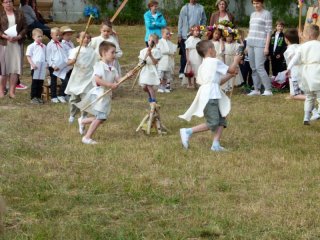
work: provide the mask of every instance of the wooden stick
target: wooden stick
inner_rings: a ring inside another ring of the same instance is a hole
[[[121,4],[117,10],[114,14],[110,21],[113,22],[114,22],[114,21],[119,14],[125,6],[127,4],[128,0],[124,0]]]
[[[110,92],[113,90],[111,89],[110,89],[106,91],[100,96],[93,101],[82,109],[80,110],[83,111],[87,109],[93,105],[95,103],[105,96]],[[145,64],[145,62],[141,62],[143,63],[139,63],[135,68],[130,71],[132,71],[132,75],[136,74]],[[122,83],[127,80],[132,76],[127,76],[127,75],[123,77],[122,77],[120,81],[119,80],[118,85],[122,84]]]
[[[303,7],[301,0],[299,0],[299,32],[301,33],[302,31],[302,5]],[[300,34],[299,35],[300,39],[301,38],[301,34]],[[299,40],[301,41],[301,39]]]
[[[143,119],[136,130],[137,133],[142,127],[144,123],[145,123],[149,116],[149,114],[147,114]]]
[[[76,55],[75,60],[76,61],[80,52],[83,42],[85,36],[91,23],[91,21],[93,18],[93,17],[91,14],[89,18],[85,29],[83,38],[81,38],[80,45],[78,51]]]

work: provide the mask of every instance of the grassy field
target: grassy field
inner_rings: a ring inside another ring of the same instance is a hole
[[[183,150],[180,141],[179,128],[202,123],[203,119],[193,119],[190,124],[177,118],[190,106],[196,92],[182,88],[176,79],[175,90],[170,94],[158,95],[163,121],[170,131],[166,136],[149,136],[134,132],[148,107],[145,95],[139,87],[130,90],[132,81],[116,90],[111,117],[96,133],[95,138],[100,144],[95,146],[88,146],[81,143],[76,124],[68,125],[68,105],[46,103],[42,106],[29,105],[29,90],[18,92],[16,99],[0,98],[0,193],[7,203],[7,212],[3,220],[5,231],[2,239],[155,239],[271,239],[320,239],[319,191],[320,179],[319,142],[320,122],[312,122],[311,126],[303,126],[303,103],[285,99],[286,94],[277,94],[272,97],[247,97],[237,90],[232,97],[232,112],[228,119],[229,125],[223,134],[222,144],[231,152],[215,153],[210,151],[212,135],[208,132],[192,136],[190,151]],[[124,54],[121,62],[125,71],[136,65],[138,53],[144,46],[142,26],[120,26],[116,28],[119,33]],[[29,85],[31,81],[27,65],[22,81]],[[99,27],[92,27],[95,36]],[[71,26],[78,29],[84,26]]]

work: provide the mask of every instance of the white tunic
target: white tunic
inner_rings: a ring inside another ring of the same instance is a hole
[[[235,42],[231,43],[227,43],[226,41],[225,46],[225,64],[229,66],[234,62],[234,56],[235,56],[240,45],[240,44]],[[243,78],[241,73],[239,72],[236,77],[235,77],[228,81],[220,87],[224,90],[227,91],[228,91],[232,89],[233,87],[233,83],[235,86],[239,86],[243,81]]]
[[[116,58],[113,64],[117,70],[120,76],[121,74],[121,67],[118,59],[122,57],[123,53],[116,38],[114,36],[110,35],[109,38],[104,38],[100,35],[91,39],[91,41],[89,44],[96,52],[98,56],[100,56],[99,52],[99,48],[100,44],[104,41],[107,41],[113,43],[116,47]]]
[[[224,61],[223,55],[224,57],[223,47],[220,41],[214,41],[212,40],[213,43],[215,48],[216,54],[216,58],[222,61],[223,63]]]
[[[26,56],[29,56],[34,64],[37,65],[37,69],[35,70],[34,71],[33,75],[33,79],[39,79],[44,80],[45,78],[47,65],[46,58],[46,45],[42,43],[38,43],[34,42],[28,46],[26,52]],[[31,69],[33,69],[32,67],[31,65]]]
[[[114,83],[119,77],[117,70],[112,66],[111,67],[102,61],[98,61],[95,65],[93,70],[92,83],[94,87],[88,92],[83,100],[77,104],[76,104],[79,109],[83,110],[83,108],[87,106],[98,98],[102,96],[108,89],[103,86],[98,86],[95,80],[95,76],[101,77],[103,81],[107,83]],[[104,113],[108,116],[111,110],[111,99],[112,93],[111,91],[93,104],[88,108],[84,110],[94,115],[98,113]]]
[[[93,67],[97,61],[98,57],[93,49],[89,47],[82,46],[79,55],[75,64],[66,89],[64,93],[69,94],[79,95],[83,93],[87,93],[92,87],[92,80],[91,82],[93,71]],[[75,59],[79,48],[79,46],[70,51],[69,59]]]
[[[196,47],[197,43],[201,41],[201,40],[202,39],[191,36],[186,40],[185,45],[187,50],[188,48],[189,52],[189,60],[191,64],[191,66],[195,76],[197,76],[198,70],[199,67],[202,62],[202,58],[201,57],[198,53],[196,49]]]
[[[147,63],[146,64],[141,70],[139,78],[139,84],[142,85],[154,85],[156,86],[160,84],[160,79],[158,74],[156,65],[154,65],[150,57],[145,58],[147,53],[148,48],[146,48],[142,50],[141,49],[140,53],[139,57],[138,57],[140,61],[146,60]],[[151,51],[152,54],[154,58],[159,60],[161,58],[161,54],[159,49],[155,48],[154,47]]]
[[[293,58],[288,65],[288,69],[292,70],[293,66],[301,64],[301,82],[300,86],[302,90],[307,92],[312,91],[320,91],[320,51],[319,53],[320,45],[320,41],[316,40],[312,40],[301,44]]]
[[[157,47],[160,50],[161,54],[161,58],[159,62],[158,63],[158,70],[161,71],[170,71],[173,75],[174,71],[174,55],[177,50],[177,45],[172,43],[170,40],[167,40],[162,38],[162,39],[159,40]]]
[[[204,58],[202,63],[199,68],[198,74],[197,83],[201,85],[193,102],[189,108],[184,114],[179,116],[181,118],[190,121],[193,115],[200,117],[204,116],[203,112],[206,105],[210,99],[219,99],[219,109],[222,117],[226,117],[230,111],[231,107],[230,99],[222,92],[220,87],[221,77],[226,74],[228,70],[228,66],[219,60],[215,58]]]

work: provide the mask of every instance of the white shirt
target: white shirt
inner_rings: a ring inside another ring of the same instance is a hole
[[[278,40],[280,33],[278,32],[275,33],[275,38],[273,52],[275,52],[277,45]]]
[[[42,43],[37,44],[39,43],[33,42],[35,43],[30,44],[27,48],[26,52],[26,56],[30,56],[33,62],[33,63],[37,65],[37,63],[42,63],[46,62],[46,45]],[[33,69],[32,66],[31,69]]]
[[[49,67],[55,67],[60,65],[62,63],[60,62],[66,61],[68,56],[65,52],[60,42],[54,42],[52,39],[47,45],[46,53],[46,57]]]
[[[212,61],[211,59],[211,62],[216,64],[216,71],[213,76],[212,82],[210,88],[210,94],[209,99],[221,99],[221,94],[220,85],[222,76],[226,75],[228,71],[229,67],[221,61],[217,59],[213,59],[216,61]],[[202,60],[205,61],[205,60],[206,59]]]
[[[72,41],[69,41],[63,40],[62,39],[61,44],[64,50],[67,54],[68,57],[70,53],[70,50],[74,48],[75,47]]]

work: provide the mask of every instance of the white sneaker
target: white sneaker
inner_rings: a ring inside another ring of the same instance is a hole
[[[185,74],[181,73],[179,75],[179,79],[183,79],[184,75]]]
[[[249,96],[257,96],[261,95],[260,91],[258,90],[253,90],[248,94],[246,95]]]
[[[58,98],[52,98],[51,101],[53,103],[59,103],[59,102]]]
[[[65,97],[61,96],[59,96],[56,98],[60,101],[58,102],[65,103],[66,103]]]
[[[164,89],[164,93],[169,93],[172,92],[168,89]]]
[[[160,93],[164,93],[165,92],[164,89],[160,88],[158,88],[157,92]]]
[[[97,142],[92,139],[84,137],[82,139],[82,143],[86,144],[91,145],[97,144]]]
[[[314,112],[316,113],[313,113],[310,119],[310,121],[319,120],[320,118],[320,116],[318,112]]]
[[[70,124],[74,122],[75,118],[74,116],[70,116],[68,121]]]
[[[83,118],[81,116],[79,119],[78,117],[79,131],[80,135],[83,135],[85,130],[85,125],[83,124],[82,123]]]
[[[271,96],[274,94],[269,90],[265,90],[263,94],[261,95],[264,96]]]
[[[180,135],[182,144],[185,149],[188,149],[189,145],[189,140],[190,136],[188,133],[187,135],[186,128],[182,128],[181,130],[180,128]]]

